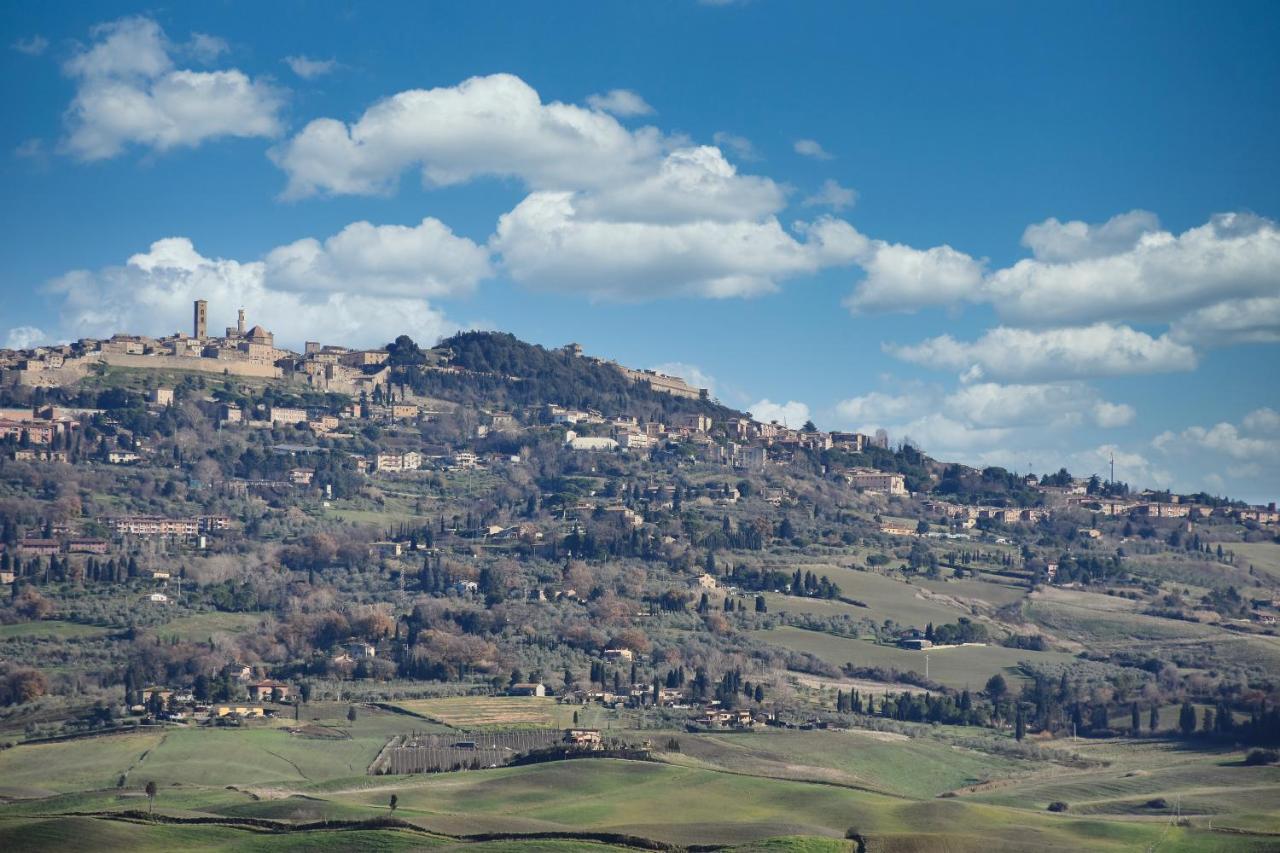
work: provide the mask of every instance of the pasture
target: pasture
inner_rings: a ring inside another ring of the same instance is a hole
[[[102,627],[57,620],[47,620],[43,621],[23,622],[0,626],[0,641],[11,639],[45,639],[62,640],[98,637],[108,634],[110,630]]]
[[[1269,828],[1265,797],[1280,781],[1278,768],[1239,768],[1238,754],[1219,756],[1099,744],[1097,757],[1113,763],[1083,771],[960,749],[939,735],[910,739],[867,732],[764,732],[739,735],[678,735],[682,751],[662,755],[670,764],[597,759],[444,774],[368,777],[361,766],[379,739],[364,736],[357,720],[351,741],[310,740],[277,728],[176,731],[110,737],[0,751],[0,776],[26,788],[23,798],[0,804],[0,848],[19,850],[301,850],[461,848],[571,850],[608,849],[567,838],[475,844],[455,837],[481,832],[539,833],[617,832],[677,844],[750,844],[749,851],[836,850],[810,838],[840,839],[851,825],[872,837],[880,849],[972,851],[1039,850],[1125,850],[1160,842],[1160,850],[1257,850],[1258,837],[1207,832],[1207,818],[1251,833]],[[413,825],[404,829],[302,831],[281,835],[216,822],[244,818],[292,823],[388,817],[387,801],[393,792],[400,801],[395,817]],[[1194,806],[1192,826],[1171,827],[1167,820],[1134,820],[1130,805],[1151,792],[1175,793]],[[141,789],[147,779],[159,782],[156,812],[175,818],[213,819],[209,825],[157,825],[88,816],[146,809]],[[1075,798],[1070,817],[1045,813],[1045,797]],[[1095,786],[1093,800],[1071,787],[1075,782]],[[1145,776],[1131,768],[1150,764]],[[937,797],[959,788],[960,797]],[[114,783],[127,768],[125,785]]]
[[[1020,661],[1062,663],[1074,660],[1072,655],[1059,652],[1040,652],[1002,647],[998,645],[943,647],[923,652],[876,644],[869,640],[856,640],[789,626],[780,626],[773,629],[751,632],[756,639],[794,651],[811,653],[837,668],[848,662],[860,667],[890,667],[903,671],[915,671],[922,675],[926,673],[926,653],[928,657],[928,677],[952,688],[980,690],[991,676],[1000,673],[1009,678],[1021,677],[1016,670]]]

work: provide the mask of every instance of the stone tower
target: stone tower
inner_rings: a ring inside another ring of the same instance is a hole
[[[245,309],[241,307],[238,311],[237,328],[238,337],[245,337],[246,327]]]
[[[193,336],[197,339],[205,339],[207,331],[207,304],[206,300],[201,299],[194,302],[194,327]]]

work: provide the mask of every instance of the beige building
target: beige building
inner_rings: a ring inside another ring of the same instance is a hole
[[[858,489],[896,496],[905,496],[907,492],[903,475],[894,473],[862,470],[847,473],[845,477],[848,483]]]

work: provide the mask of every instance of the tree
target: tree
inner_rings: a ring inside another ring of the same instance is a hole
[[[1023,707],[1020,702],[1016,707],[1015,728],[1015,740],[1022,741],[1025,736],[1025,731],[1026,727]]]
[[[1007,682],[1001,674],[997,673],[988,680],[985,687],[985,692],[992,701],[999,701],[1007,692]]]
[[[1160,713],[1158,705],[1153,704],[1150,710],[1148,723],[1149,729],[1153,734],[1158,730]]]
[[[158,790],[156,784],[153,780],[147,782],[145,788],[145,792],[149,802],[149,814],[153,813],[154,803]]]
[[[1140,730],[1140,713],[1138,704],[1135,701],[1131,706],[1131,727],[1133,735],[1139,734]]]
[[[395,794],[391,794],[389,802],[389,808],[393,816],[398,804],[398,796]]]
[[[357,707],[354,705],[350,706],[347,714],[347,718],[350,723],[356,722],[358,716]]]
[[[302,703],[309,703],[313,692],[313,688],[310,682],[303,681],[300,687],[300,695]]]
[[[1184,702],[1180,710],[1179,719],[1179,728],[1184,736],[1190,736],[1195,732],[1196,724],[1196,718],[1194,709],[1190,702]]]

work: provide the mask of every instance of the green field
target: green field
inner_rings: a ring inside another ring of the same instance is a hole
[[[1254,543],[1225,543],[1224,548],[1236,552],[1236,565],[1246,567],[1251,566],[1260,573],[1266,574],[1274,581],[1280,581],[1280,543],[1270,542],[1258,542]]]
[[[1217,756],[1146,745],[1097,744],[1097,765],[1085,771],[969,750],[947,740],[946,732],[911,739],[868,732],[768,732],[716,735],[677,734],[681,750],[660,753],[664,763],[599,759],[409,777],[366,777],[362,768],[405,717],[363,710],[346,739],[309,739],[277,727],[182,731],[104,737],[40,746],[20,746],[1,752],[0,848],[8,850],[394,850],[445,847],[563,850],[606,848],[564,838],[472,844],[456,837],[479,833],[620,833],[676,844],[748,844],[757,851],[847,850],[819,839],[840,839],[851,826],[874,839],[874,849],[917,851],[1128,850],[1160,842],[1160,850],[1257,850],[1258,836],[1209,833],[1207,818],[1245,833],[1267,831],[1275,825],[1266,799],[1280,782],[1280,768],[1240,768],[1238,754]],[[400,799],[396,817],[413,825],[408,828],[312,831],[275,835],[224,823],[246,818],[291,823],[385,818],[391,793]],[[1134,802],[1157,791],[1180,797],[1192,825],[1172,828],[1166,820],[1134,820]],[[156,811],[171,819],[212,819],[210,825],[157,825],[93,817],[146,809],[145,781],[159,783]],[[1072,802],[1071,816],[1055,816],[1043,810],[1049,796]]]
[[[88,637],[98,637],[109,633],[108,628],[56,620],[25,622],[6,625],[0,625],[0,640],[23,638],[50,638],[60,640]]]
[[[877,667],[892,667],[902,671],[915,671],[923,675],[926,671],[925,652],[902,649],[892,646],[880,645],[868,640],[856,640],[789,626],[780,626],[773,629],[751,632],[756,639],[794,651],[807,652],[836,667],[851,662],[856,666]],[[952,688],[980,690],[992,675],[1000,673],[1008,677],[1017,677],[1016,668],[1021,661],[1062,663],[1074,660],[1072,655],[1059,652],[1037,652],[992,645],[936,648],[928,652],[928,677]]]
[[[928,798],[959,788],[1030,773],[1045,766],[1041,763],[1005,757],[958,747],[943,740],[926,737],[915,738],[856,729],[849,731],[768,731],[740,734],[678,735],[680,752],[663,752],[665,762],[780,778],[818,780],[902,796]]]
[[[156,633],[164,637],[176,637],[182,640],[204,641],[214,635],[221,633],[232,634],[255,629],[264,621],[262,614],[241,613],[207,612],[181,616],[156,628]]]

